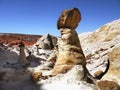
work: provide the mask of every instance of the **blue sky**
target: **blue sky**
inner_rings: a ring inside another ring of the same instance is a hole
[[[0,0],[0,32],[9,33],[17,33],[30,34],[34,34],[43,35],[49,33],[56,36],[60,35],[59,32],[56,27],[58,18],[63,10],[68,9],[75,7],[76,7],[80,10],[82,17],[82,19],[79,25],[76,29],[77,32],[79,33],[92,31],[107,23],[120,18],[120,0]]]

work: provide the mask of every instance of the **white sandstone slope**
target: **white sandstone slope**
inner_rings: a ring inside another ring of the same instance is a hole
[[[93,32],[90,32],[86,33],[88,32],[80,34],[79,35],[80,40],[81,42],[82,47],[84,43],[84,46],[86,44],[100,42],[101,41],[106,42],[111,40],[116,37],[120,35],[120,19],[116,20],[115,20],[102,26]]]
[[[103,76],[101,80],[103,80],[114,81],[120,85],[120,65],[120,51],[120,19],[119,19],[107,24],[106,24],[100,28],[93,32],[83,33],[79,35],[79,39],[80,39],[83,50],[86,57],[87,63],[87,67],[91,75],[95,76],[105,72],[108,66],[108,59],[110,62],[110,66],[108,72]],[[69,90],[82,90],[84,87],[84,90],[97,90],[97,87],[94,86],[82,81],[79,81],[79,79],[77,79],[77,75],[79,76],[80,74],[78,69],[78,71],[74,68],[78,67],[76,65],[72,70],[67,73],[63,75],[58,75],[54,77],[44,81],[43,82],[47,84],[43,85],[43,87],[47,90],[54,90],[58,89]],[[76,73],[77,71],[77,74],[74,74]],[[108,87],[110,87],[109,84]],[[117,90],[119,90],[118,88]],[[82,73],[81,74],[82,76]],[[72,78],[73,77],[75,78]],[[69,82],[70,81],[72,82]]]
[[[104,75],[106,76],[103,76],[102,80],[108,80],[112,81],[111,80],[116,82],[120,84],[120,63],[119,65],[120,61],[120,19],[114,21],[104,25],[98,29],[96,31],[82,34],[79,35],[79,38],[81,42],[82,47],[88,63],[87,62],[87,67],[90,73],[94,76],[94,74],[101,71],[104,72],[108,64],[107,63],[106,59],[108,59],[110,62],[110,66],[108,72]]]
[[[83,69],[82,65],[75,65],[68,73],[64,74],[59,74],[54,77],[50,78],[49,79],[38,82],[38,84],[42,84],[41,83],[43,84],[43,89],[48,90],[82,90],[84,87],[84,90],[98,90],[97,86],[96,86],[92,84],[87,83],[87,82],[82,80],[84,76]]]

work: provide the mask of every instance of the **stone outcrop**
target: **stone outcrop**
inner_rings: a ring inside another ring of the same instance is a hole
[[[39,55],[40,54],[39,51],[39,45],[36,45],[36,54]]]
[[[107,24],[106,24],[97,30],[93,32],[89,33],[80,34],[79,36],[81,43],[81,45],[83,49],[86,59],[87,65],[86,65],[91,75],[93,75],[95,77],[100,75],[104,73],[103,77],[100,78],[100,80],[114,81],[120,85],[120,54],[120,19],[113,21]],[[109,64],[109,68],[107,72],[105,74],[106,69],[108,66]],[[109,63],[107,62],[109,59]]]
[[[18,54],[15,52],[9,50],[7,46],[2,45],[2,47],[0,44],[0,66],[3,65],[5,65],[7,63],[17,63],[19,58]]]
[[[57,38],[56,37],[49,34],[42,36],[36,43],[37,46],[38,44],[41,49],[49,50],[53,49],[56,45],[57,41]]]
[[[23,42],[20,42],[19,49],[20,47],[20,50],[19,55],[20,53],[18,63],[25,64],[27,61],[24,49],[25,49],[25,46]]]
[[[66,72],[72,68],[77,64],[82,65],[84,68],[86,64],[86,63],[84,55],[80,44],[78,36],[75,30],[75,29],[77,26],[80,20],[81,19],[79,10],[75,8],[74,8],[70,10],[67,10],[63,11],[63,12],[59,19],[57,25],[58,23],[58,29],[59,29],[61,34],[61,38],[58,39],[57,48],[58,46],[58,52],[57,50],[56,55],[57,57],[56,62],[54,67],[50,73],[50,75],[56,75],[61,73],[65,73]],[[64,18],[64,22],[62,22],[62,18]],[[64,15],[65,13],[65,17]]]
[[[63,28],[69,28],[74,30],[75,29],[76,29],[81,19],[81,15],[79,10],[76,8],[75,8],[68,10],[64,10],[59,18],[57,23],[57,27],[58,29]]]
[[[106,76],[103,76],[102,80],[111,80],[120,84],[120,44],[117,45],[113,48],[111,52],[108,52],[108,54],[110,61],[110,67],[108,71],[105,75]]]
[[[84,46],[90,43],[102,42],[106,42],[110,41],[114,38],[120,35],[120,19],[116,20],[115,20],[111,22],[104,25],[93,32],[88,32],[90,33],[87,32],[79,35],[79,36],[81,42],[81,44],[84,48]],[[85,45],[82,45],[83,44]]]

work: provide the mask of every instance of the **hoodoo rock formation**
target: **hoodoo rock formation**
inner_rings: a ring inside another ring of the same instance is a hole
[[[85,57],[82,50],[79,40],[78,36],[75,30],[75,29],[78,25],[81,19],[81,15],[78,9],[77,8],[73,8],[73,9],[63,11],[59,19],[58,20],[57,27],[60,31],[61,33],[61,38],[58,39],[58,44],[57,42],[58,47],[58,51],[56,53],[57,58],[56,61],[55,65],[50,74],[52,75],[56,75],[62,73],[64,73],[69,70],[76,65],[83,65],[81,66],[85,67],[86,63]]]
[[[19,61],[17,62],[24,64],[27,62],[26,56],[24,50],[25,46],[23,42],[20,42],[19,46],[20,50]]]

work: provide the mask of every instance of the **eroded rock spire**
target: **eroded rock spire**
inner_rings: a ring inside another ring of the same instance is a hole
[[[25,47],[24,43],[22,42],[20,42],[19,46],[20,50],[19,61],[17,62],[24,64],[27,62],[26,56],[24,51]]]
[[[59,18],[57,23],[57,27],[59,30],[61,34],[61,36],[58,40],[57,46],[58,44],[58,50],[56,54],[57,58],[55,65],[51,72],[51,75],[56,75],[60,73],[63,73],[69,70],[76,65],[83,65],[81,66],[85,67],[86,63],[85,57],[82,50],[78,36],[75,30],[77,27],[81,19],[81,15],[79,10],[76,8],[75,8],[68,10],[64,10]]]

